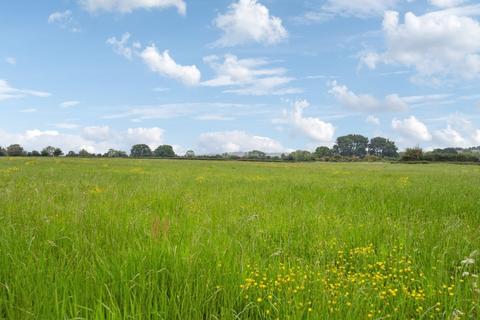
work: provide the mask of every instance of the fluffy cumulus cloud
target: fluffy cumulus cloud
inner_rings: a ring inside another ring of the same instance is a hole
[[[200,82],[201,74],[199,70],[195,65],[187,66],[180,65],[175,62],[167,50],[159,52],[155,46],[152,45],[145,48],[140,55],[143,60],[152,71],[164,76],[177,80],[187,85],[196,85]]]
[[[186,85],[191,86],[199,84],[201,79],[201,71],[194,65],[186,66],[178,64],[171,56],[168,50],[161,52],[153,44],[142,49],[142,45],[137,41],[130,45],[131,34],[127,32],[119,39],[112,37],[107,40],[107,44],[111,45],[115,53],[119,54],[127,59],[131,60],[135,57],[140,58],[149,68],[153,72],[165,77],[179,81]]]
[[[223,31],[222,37],[215,42],[215,46],[228,47],[255,42],[270,45],[278,43],[282,41],[288,37],[288,32],[284,27],[280,18],[271,15],[267,7],[255,0],[238,0],[238,2],[231,4],[227,12],[218,16],[214,21],[214,25],[218,28]]]
[[[113,136],[114,135],[110,127],[106,126],[89,126],[91,127],[86,127],[83,129],[82,136],[83,137],[88,140],[95,141],[105,141],[110,140]]]
[[[310,103],[305,100],[300,100],[293,103],[293,111],[289,112],[284,110],[286,117],[285,122],[292,126],[296,131],[304,135],[310,139],[316,142],[331,143],[333,139],[335,132],[335,128],[333,124],[325,122],[318,118],[312,117],[304,117],[304,110],[310,107]]]
[[[4,146],[15,143],[21,144],[27,150],[40,150],[49,145],[61,148],[64,152],[70,150],[77,151],[84,149],[93,153],[103,153],[112,148],[128,151],[133,144],[143,143],[155,148],[164,143],[164,130],[158,127],[146,128],[130,128],[126,130],[115,130],[107,126],[90,126],[82,129],[77,132],[72,132],[66,133],[55,130],[37,130],[39,129],[28,130],[22,133],[11,133],[0,130],[0,145]],[[74,129],[79,127],[59,123],[58,128]]]
[[[183,15],[186,13],[186,4],[184,0],[79,0],[80,5],[85,9],[91,12],[104,11],[117,11],[123,13],[129,13],[137,9],[160,9],[172,7],[177,8],[178,12]]]
[[[357,94],[347,88],[349,87],[340,84],[335,81],[329,83],[330,88],[329,93],[336,98],[336,99],[342,106],[355,111],[369,112],[376,111],[404,111],[408,109],[408,106],[404,100],[396,94],[389,95],[382,99],[379,99],[373,96],[366,94]]]
[[[286,70],[282,68],[270,68],[266,66],[270,64],[269,60],[261,59],[239,59],[236,55],[226,54],[222,62],[221,57],[215,56],[211,56],[204,58],[205,63],[209,65],[215,73],[215,78],[203,82],[202,85],[212,87],[226,87],[225,92],[234,93],[244,95],[281,95],[301,92],[300,89],[286,86],[295,79],[286,76]]]
[[[65,11],[61,12],[54,12],[49,15],[48,19],[48,23],[58,25],[61,29],[66,29],[73,32],[80,32],[81,30],[79,24],[74,18],[72,13],[69,9]]]
[[[480,130],[476,128],[470,120],[463,116],[459,114],[453,114],[448,117],[447,121],[446,128],[437,130],[435,130],[433,134],[433,138],[435,146],[440,147],[469,147],[476,146],[480,145]]]
[[[440,82],[442,77],[448,76],[461,77],[468,79],[477,77],[480,73],[480,23],[469,15],[480,14],[480,6],[476,6],[452,8],[428,13],[420,17],[410,12],[406,13],[402,24],[398,13],[393,11],[386,12],[383,21],[383,31],[387,49],[384,53],[369,52],[363,55],[362,61],[370,68],[374,68],[380,63],[413,67],[417,72],[416,80],[426,80]]]
[[[392,121],[392,128],[396,131],[402,136],[416,143],[431,141],[432,140],[432,136],[429,130],[425,124],[419,120],[414,116],[409,116],[411,117],[402,120],[394,119]]]
[[[279,142],[267,137],[252,135],[243,131],[228,131],[224,132],[214,132],[201,134],[198,140],[198,147],[200,152],[205,153],[220,154],[226,152],[247,152],[253,150],[259,150],[272,153],[277,153],[285,151],[285,149]]]
[[[447,117],[445,125],[440,126],[435,129],[428,128],[426,124],[418,119],[414,116],[401,120],[393,119],[392,123],[392,127],[400,136],[399,142],[404,147],[411,147],[417,144],[422,144],[430,149],[452,147],[462,147],[466,148],[480,145],[480,130],[466,117],[460,114],[452,114]]]
[[[43,97],[41,98],[49,97],[51,94],[47,92],[33,90],[25,89],[20,89],[12,87],[9,83],[5,80],[0,79],[0,101],[2,101],[12,99],[16,99],[28,97]]]
[[[161,145],[164,141],[164,130],[157,127],[151,128],[130,128],[128,129],[125,137],[126,141],[130,143],[131,145],[136,144],[143,143],[149,145],[149,147],[153,149]]]

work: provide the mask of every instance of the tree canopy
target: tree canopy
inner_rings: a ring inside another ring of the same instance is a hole
[[[23,148],[18,144],[13,144],[8,147],[7,148],[7,152],[8,156],[14,157],[23,156],[26,154]]]
[[[133,146],[132,145],[130,156],[133,157],[139,158],[146,157],[150,157],[152,156],[152,152],[149,146],[145,144],[138,144]]]
[[[350,157],[354,156],[359,157],[366,157],[369,140],[368,138],[362,135],[353,134],[349,134],[349,135],[338,137],[336,143],[334,147],[334,152],[342,156]]]
[[[162,145],[155,149],[154,153],[153,153],[155,157],[164,158],[172,158],[176,156],[172,146],[170,145]]]

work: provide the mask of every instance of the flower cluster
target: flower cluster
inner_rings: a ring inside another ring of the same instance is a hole
[[[292,264],[281,263],[261,268],[257,265],[247,265],[244,281],[240,286],[244,300],[257,306],[265,318],[310,316],[314,318],[325,312],[334,318],[352,317],[365,319],[393,317],[400,312],[412,318],[438,318],[445,313],[444,302],[455,295],[456,286],[452,283],[435,288],[430,284],[423,272],[416,267],[411,256],[400,254],[404,251],[402,246],[394,247],[389,254],[379,255],[372,244],[366,246],[337,250],[336,254],[326,262],[305,263],[299,260]]]

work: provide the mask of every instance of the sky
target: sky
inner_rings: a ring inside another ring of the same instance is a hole
[[[257,149],[276,154],[298,149],[314,150],[318,146],[332,146],[338,136],[355,133],[370,137],[383,136],[395,141],[400,148],[418,146],[428,148],[480,146],[480,2],[470,0],[53,0],[49,1],[7,0],[0,3],[0,147],[20,142],[27,150],[39,150],[48,145],[60,147],[65,151],[83,149],[100,154],[112,148],[128,151],[133,144],[144,143],[155,149],[160,144],[171,144],[179,155],[190,149],[199,154],[247,151]]]

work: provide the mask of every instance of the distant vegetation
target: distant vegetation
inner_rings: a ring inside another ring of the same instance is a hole
[[[462,148],[453,148],[437,149],[426,152],[419,147],[407,148],[404,152],[399,152],[395,142],[383,137],[370,138],[356,134],[351,134],[336,138],[336,143],[332,148],[325,146],[319,146],[313,152],[305,150],[297,150],[289,153],[269,154],[260,150],[252,150],[248,152],[198,155],[193,150],[189,150],[183,155],[177,155],[171,145],[162,145],[153,150],[147,144],[137,144],[132,147],[129,154],[125,151],[111,149],[103,154],[95,154],[83,149],[78,152],[69,151],[65,156],[70,157],[91,158],[95,157],[114,158],[148,158],[209,159],[245,160],[264,161],[293,161],[297,162],[316,161],[344,162],[357,161],[379,161],[440,162],[480,162],[480,146],[466,149]],[[4,148],[0,147],[0,156],[55,157],[64,156],[63,151],[59,148],[49,146],[40,151],[26,151],[17,143]]]

